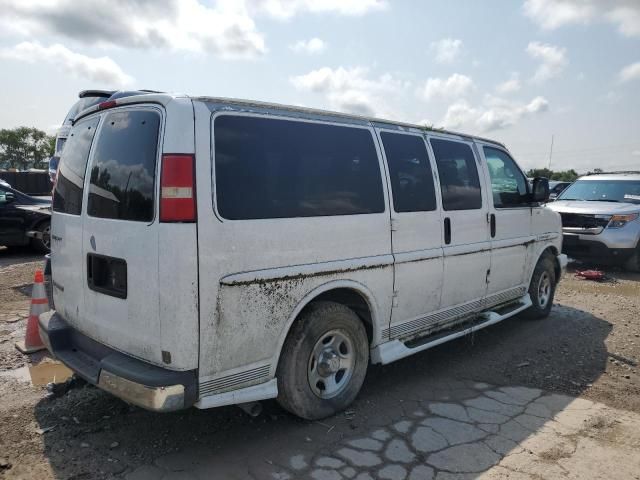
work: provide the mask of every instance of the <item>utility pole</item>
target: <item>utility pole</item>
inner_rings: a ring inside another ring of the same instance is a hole
[[[551,170],[552,155],[553,151],[554,139],[554,135],[552,134],[550,150],[549,157],[548,169]]]

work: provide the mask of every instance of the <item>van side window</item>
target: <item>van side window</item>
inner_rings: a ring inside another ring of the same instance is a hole
[[[99,120],[99,116],[77,124],[71,131],[63,153],[61,157],[53,199],[53,211],[75,215],[80,215],[82,207],[83,187],[88,158],[91,146]]]
[[[216,196],[218,211],[222,217],[233,220],[324,216],[378,213],[385,210],[379,161],[372,134],[367,129],[305,122],[230,115],[221,115],[214,120]]]
[[[494,206],[500,208],[518,207],[528,203],[527,181],[524,175],[511,157],[501,150],[489,147],[483,147],[488,169],[490,174]]]
[[[154,186],[160,118],[157,112],[138,110],[111,112],[105,116],[97,141],[91,167],[88,206],[88,214],[95,217],[139,221],[151,221],[153,217]]]
[[[483,206],[478,173],[474,155],[470,146],[464,143],[439,139],[430,139],[433,148],[438,171],[444,211],[479,209]]]
[[[436,209],[435,191],[433,177],[426,147],[423,138],[419,136],[385,132],[380,134],[383,143],[390,174],[393,195],[394,211],[400,212],[432,211]]]

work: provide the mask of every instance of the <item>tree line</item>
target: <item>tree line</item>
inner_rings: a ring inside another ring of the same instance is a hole
[[[541,177],[545,177],[553,181],[573,182],[579,178],[583,174],[579,174],[573,169],[562,171],[554,171],[547,168],[539,168],[537,169],[531,169],[525,173],[530,178]],[[603,169],[596,168],[591,171],[587,172],[587,174],[592,174],[603,173]]]
[[[56,137],[48,135],[43,131],[33,127],[18,127],[11,129],[0,129],[0,169],[10,169],[27,170],[31,168],[45,168],[43,161],[54,154]]]

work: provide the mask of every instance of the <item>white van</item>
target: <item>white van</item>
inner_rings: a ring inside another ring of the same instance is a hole
[[[78,115],[62,157],[53,203],[51,267],[54,309],[40,318],[41,334],[50,351],[83,378],[125,400],[151,410],[167,411],[190,407],[206,408],[276,398],[284,408],[308,420],[325,417],[347,407],[358,394],[370,362],[386,364],[496,323],[521,312],[532,318],[548,316],[567,258],[560,254],[562,233],[559,215],[541,205],[548,195],[547,179],[535,179],[531,192],[527,180],[504,146],[494,141],[400,123],[303,108],[237,100],[150,94],[104,102]]]

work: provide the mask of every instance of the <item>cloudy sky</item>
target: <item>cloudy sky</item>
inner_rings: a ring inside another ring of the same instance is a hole
[[[555,136],[552,169],[640,169],[640,0],[459,0],[453,1],[381,0],[0,0],[0,129],[27,124],[52,132],[61,121],[81,90],[91,88],[143,88],[202,95],[238,97],[332,109],[426,124],[477,134],[504,141],[524,168],[548,166],[551,136]]]

